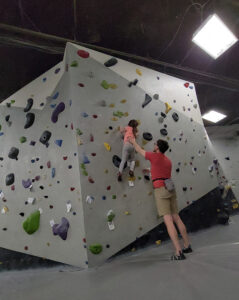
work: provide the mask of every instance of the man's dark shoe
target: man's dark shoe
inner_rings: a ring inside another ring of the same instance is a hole
[[[192,253],[193,251],[191,247],[191,245],[189,245],[186,249],[185,247],[182,249],[183,253],[184,253],[189,254],[187,253]]]
[[[118,181],[121,182],[122,180],[122,174],[120,172],[118,175]]]
[[[176,255],[176,254],[172,256],[171,255],[171,260],[185,260],[186,259],[185,255],[181,252],[180,251],[180,255]]]

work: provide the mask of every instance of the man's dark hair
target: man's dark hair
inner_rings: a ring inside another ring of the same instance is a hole
[[[169,148],[168,142],[160,139],[158,140],[157,141],[157,145],[159,149],[159,150],[161,153],[165,153]]]

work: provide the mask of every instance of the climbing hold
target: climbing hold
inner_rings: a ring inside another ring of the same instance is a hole
[[[68,200],[66,204],[67,212],[68,213],[71,211],[72,207],[70,200]]]
[[[168,134],[167,130],[164,128],[160,130],[160,133],[165,136]]]
[[[39,229],[40,221],[40,211],[38,210],[34,212],[24,221],[22,226],[26,233],[31,234],[32,234],[38,230]]]
[[[159,95],[158,94],[154,94],[153,97],[156,101],[157,100],[159,99]]]
[[[27,188],[31,189],[32,187],[32,183],[31,179],[26,179],[28,180],[22,180],[22,184],[24,188]]]
[[[104,107],[107,105],[105,100],[100,100],[98,103],[99,106]]]
[[[84,84],[82,83],[78,83],[78,86],[83,87],[84,87]]]
[[[49,160],[47,163],[47,167],[50,168],[51,168],[51,162]]]
[[[230,160],[230,157],[225,157],[226,160]]]
[[[27,100],[27,104],[25,108],[24,107],[24,112],[27,112],[32,108],[33,104],[33,100],[34,99],[30,98]]]
[[[89,164],[90,162],[90,161],[86,155],[84,153],[82,156],[83,164]]]
[[[195,176],[197,169],[196,167],[195,167],[192,168],[192,172]]]
[[[109,144],[105,142],[104,145],[107,151],[111,151],[111,148]]]
[[[89,194],[86,198],[86,202],[89,204],[92,204],[94,200],[95,200],[93,196],[89,196]]]
[[[55,74],[58,74],[60,70],[60,68],[56,68],[58,69],[55,69]]]
[[[15,177],[13,173],[11,173],[7,175],[5,181],[6,185],[8,186],[13,184],[15,180]]]
[[[152,101],[152,98],[147,94],[145,94],[145,100],[143,104],[142,103],[142,108],[143,108]]]
[[[77,67],[78,66],[78,62],[76,61],[72,61],[71,65],[69,66],[73,67]]]
[[[111,186],[107,186],[107,190],[110,190],[111,188]]]
[[[117,121],[119,119],[116,117],[112,117],[111,120],[113,121]],[[107,133],[108,133],[108,132],[107,131]]]
[[[113,155],[112,160],[113,163],[116,168],[119,168],[121,162],[121,158],[119,156],[115,155]],[[125,162],[124,166],[124,170],[127,166],[127,162]]]
[[[182,187],[183,191],[187,191],[187,187],[183,187],[183,189]]]
[[[113,65],[117,64],[117,62],[118,62],[116,58],[112,58],[110,59],[103,64],[107,67],[115,66]]]
[[[104,80],[101,82],[101,86],[105,89],[108,89],[109,87],[109,85],[106,80]]]
[[[27,201],[29,204],[34,204],[36,199],[37,198],[31,197],[29,197]]]
[[[93,254],[97,254],[96,255],[101,253],[103,249],[102,245],[98,244],[93,244],[95,245],[91,245],[90,244],[89,249]]]
[[[157,240],[155,243],[158,245],[162,244],[161,243],[161,240]]]
[[[84,50],[78,50],[77,53],[80,57],[84,58],[88,58],[89,56],[89,52],[88,52]]]
[[[81,113],[81,116],[85,118],[89,116],[88,115],[86,112],[82,112],[84,113]]]
[[[35,146],[36,142],[35,141],[31,141],[29,144],[29,145],[34,146]]]
[[[138,69],[136,69],[136,73],[140,76],[142,76],[142,72]]]
[[[167,114],[172,108],[166,101],[165,106],[166,106],[165,113]]]
[[[65,106],[64,102],[60,102],[55,109],[52,114],[51,119],[53,123],[55,123],[59,120],[58,119],[59,114],[65,110]]]
[[[153,138],[152,134],[148,132],[144,132],[143,134],[143,138],[147,141],[151,141]]]
[[[41,136],[39,140],[41,143],[47,146],[48,146],[48,142],[51,136],[51,132],[47,131],[44,131]]]
[[[114,210],[109,210],[107,214],[107,220],[108,222],[112,222],[115,217],[115,215],[113,211]]]
[[[69,157],[65,156],[64,155],[63,160],[67,160],[67,158]]]
[[[125,215],[130,215],[130,212],[129,211],[125,211]]]
[[[25,143],[27,140],[27,138],[23,136],[22,137],[21,136],[19,140],[20,142],[21,143]]]
[[[99,117],[95,114],[91,116],[96,119],[97,118]]]
[[[55,168],[52,168],[51,173],[51,177],[54,178],[55,176],[55,170],[56,172]]]
[[[138,79],[136,79],[131,83],[136,86],[138,82]]]
[[[114,108],[116,106],[114,105],[116,104],[113,103],[109,104],[109,106],[110,108]]]
[[[55,140],[55,144],[60,147],[62,146],[62,144],[63,140],[59,139],[61,140]]]
[[[109,87],[112,89],[116,89],[118,86],[116,84],[112,83],[108,85],[110,86]]]
[[[93,178],[90,176],[89,175],[88,180],[89,182],[93,184],[94,182]]]
[[[52,228],[53,234],[56,235],[60,236],[62,240],[66,240],[67,239],[67,235],[69,227],[69,225],[70,225],[68,220],[64,217],[63,217],[60,224],[54,224]]]
[[[187,82],[183,84],[185,85],[184,86],[187,88],[189,87],[189,83]]]
[[[127,102],[127,100],[125,99],[123,99],[119,102],[123,104]]]
[[[3,214],[6,214],[9,210],[7,206],[4,206],[1,210],[2,215]]]
[[[159,123],[163,123],[164,119],[162,116],[158,118]]]
[[[150,176],[148,175],[144,175],[144,179],[148,181],[150,180]]]
[[[73,187],[71,187],[70,190],[73,191],[76,189]]]
[[[79,136],[83,134],[81,130],[78,128],[77,127],[76,131]]]
[[[9,152],[8,155],[9,158],[18,160],[19,149],[14,147],[12,147]]]
[[[24,129],[26,129],[32,126],[35,120],[35,114],[33,113],[27,113],[26,116],[26,123],[25,121]]]
[[[179,117],[177,113],[175,111],[172,115],[172,117],[176,123],[179,119]]]
[[[90,142],[94,142],[94,138],[93,134],[90,134]]]

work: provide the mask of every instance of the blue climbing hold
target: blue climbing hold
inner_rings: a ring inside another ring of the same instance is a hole
[[[73,105],[72,104],[72,100],[69,100],[69,106]]]
[[[106,200],[106,196],[102,196],[102,200]]]
[[[86,112],[84,112],[80,115],[85,118],[89,116],[88,115]]]
[[[83,163],[85,164],[89,164],[90,162],[88,158],[84,153],[83,156]]]
[[[55,108],[56,104],[51,104],[50,106],[51,108]]]
[[[59,73],[60,69],[61,68],[57,68],[55,71],[55,74]]]
[[[0,132],[0,136],[4,135],[4,133],[2,132]]]
[[[45,76],[43,79],[43,82],[46,82],[47,78]]]
[[[55,168],[52,168],[51,173],[52,178],[56,177],[55,176]]]
[[[62,146],[62,144],[63,140],[59,139],[61,140],[55,140],[55,144],[60,147]]]
[[[53,95],[52,99],[54,99],[54,100],[58,98],[59,94],[59,92],[57,92]]]

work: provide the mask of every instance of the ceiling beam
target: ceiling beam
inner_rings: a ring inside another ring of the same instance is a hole
[[[13,44],[14,40],[16,44],[20,44],[25,45],[26,48],[29,43],[35,48],[43,49],[47,50],[48,49],[50,53],[63,54],[65,45],[68,42],[74,43],[91,49],[115,56],[138,63],[145,64],[159,71],[182,78],[197,83],[205,84],[227,89],[237,91],[239,92],[239,80],[201,71],[186,67],[178,65],[168,63],[156,60],[151,58],[139,56],[132,54],[119,51],[95,45],[80,42],[73,40],[39,32],[34,31],[5,24],[0,23],[0,38],[4,44],[8,38]],[[62,44],[62,47],[49,45],[44,45],[40,44],[39,39],[44,40],[50,42],[54,42]],[[28,38],[34,39],[38,38],[37,42],[33,42],[31,39],[28,43],[27,41]],[[55,47],[57,50],[53,51]]]

